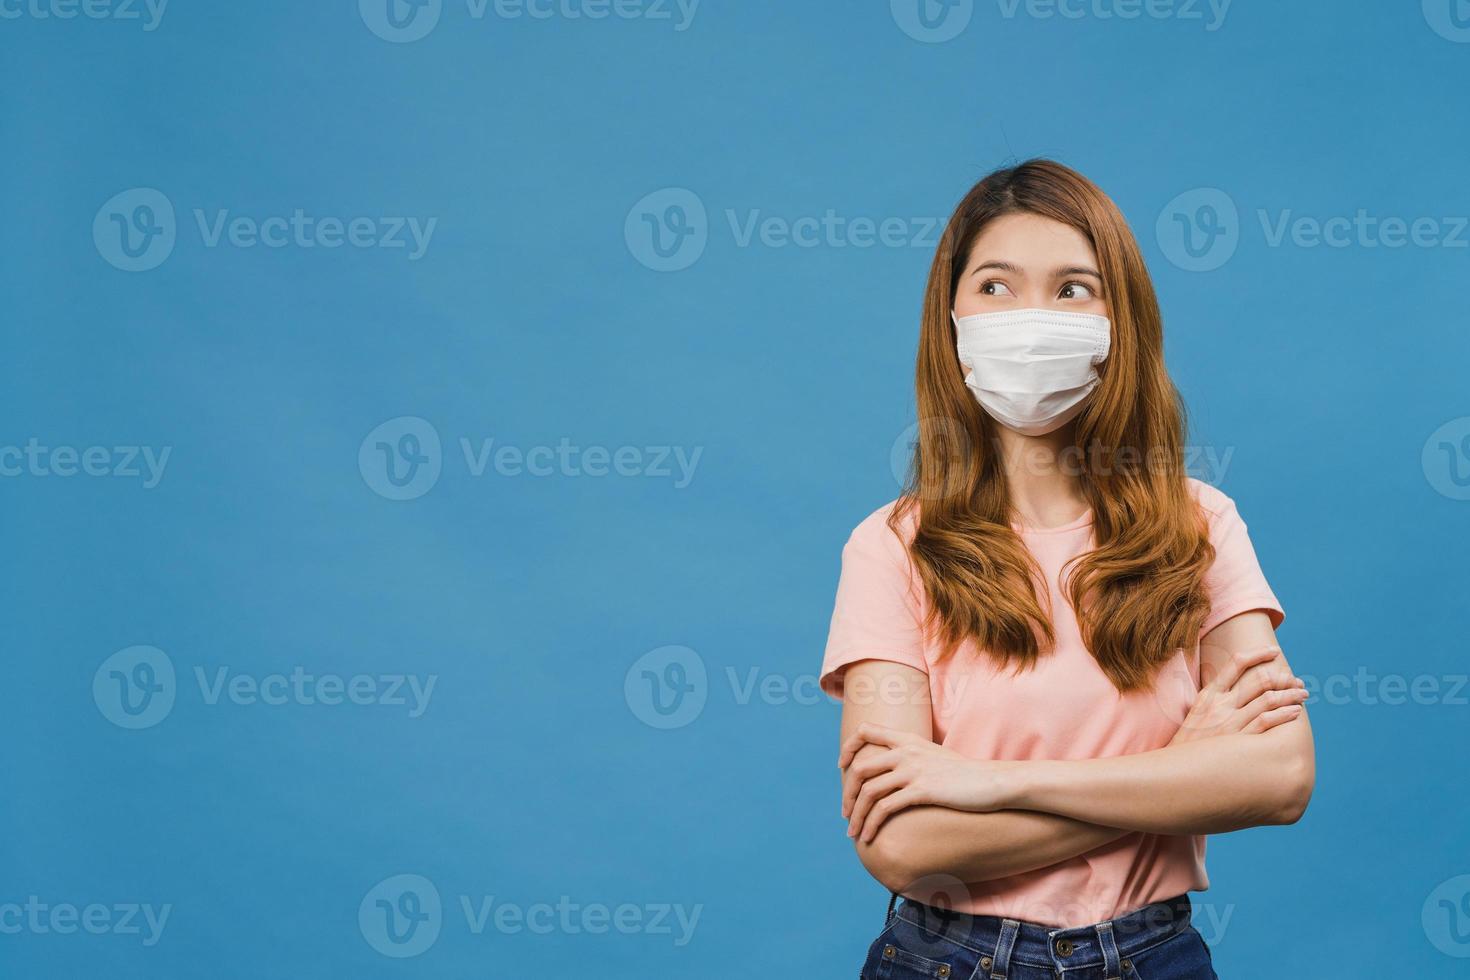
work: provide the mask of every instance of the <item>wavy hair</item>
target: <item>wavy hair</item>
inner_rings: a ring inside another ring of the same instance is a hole
[[[1019,213],[1043,216],[1074,228],[1087,238],[1097,255],[1113,334],[1109,356],[1099,367],[1100,381],[1076,422],[1075,450],[1081,487],[1093,513],[1094,548],[1066,564],[1060,585],[1075,610],[1086,646],[1119,692],[1148,688],[1159,665],[1195,643],[1210,606],[1202,580],[1214,557],[1203,515],[1189,490],[1184,463],[1185,407],[1165,369],[1159,306],[1142,256],[1122,214],[1097,185],[1057,162],[1037,159],[989,174],[965,195],[947,225],[930,269],[923,307],[916,371],[918,430],[907,485],[889,520],[895,532],[916,509],[916,529],[909,551],[929,601],[927,627],[939,640],[943,657],[953,654],[967,639],[1001,666],[1029,669],[1055,642],[1039,568],[1011,524],[1014,518],[995,426],[964,384],[951,315],[957,283],[977,234],[993,219]]]

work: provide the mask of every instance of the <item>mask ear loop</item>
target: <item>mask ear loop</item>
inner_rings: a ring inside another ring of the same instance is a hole
[[[968,379],[973,376],[974,372],[973,367],[965,363],[964,358],[960,353],[958,349],[960,327],[959,329],[958,318],[953,308],[951,310],[951,316],[954,332],[954,339],[956,347],[956,355],[962,369],[965,372],[964,377],[965,382],[968,386]]]
[[[1112,321],[1110,317],[1102,317],[1103,323],[1103,328],[1100,332],[1100,336],[1093,360],[1094,367],[1106,361],[1111,352]]]

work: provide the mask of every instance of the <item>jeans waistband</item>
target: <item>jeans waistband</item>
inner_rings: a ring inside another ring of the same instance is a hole
[[[1057,928],[990,915],[975,916],[937,908],[905,898],[895,913],[922,931],[993,958],[992,976],[1004,977],[1011,963],[1060,971],[1102,966],[1109,977],[1119,975],[1120,960],[1142,953],[1190,927],[1191,903],[1185,894],[1100,923],[1070,928]]]

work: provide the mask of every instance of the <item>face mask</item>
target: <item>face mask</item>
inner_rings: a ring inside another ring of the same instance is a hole
[[[1024,309],[954,318],[959,360],[968,372],[964,381],[986,412],[998,422],[1025,435],[1041,435],[1055,430],[1076,416],[1099,381],[1096,366],[1106,359],[1110,346],[1109,318],[1097,315],[1036,309]]]

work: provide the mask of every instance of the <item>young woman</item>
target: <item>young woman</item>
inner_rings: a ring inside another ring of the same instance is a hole
[[[1301,686],[1274,641],[1283,613],[1259,567],[1244,524],[1228,496],[1185,475],[1183,411],[1163,361],[1161,315],[1141,254],[1119,210],[1093,183],[1059,163],[1037,160],[996,172],[970,190],[949,222],[929,274],[916,363],[919,435],[904,495],[861,522],[847,543],[822,674],[823,689],[842,699],[842,811],[865,868],[904,901],[868,953],[863,978],[1214,978],[1186,893],[1206,888],[1203,835],[1298,820],[1313,789],[1315,760]]]

